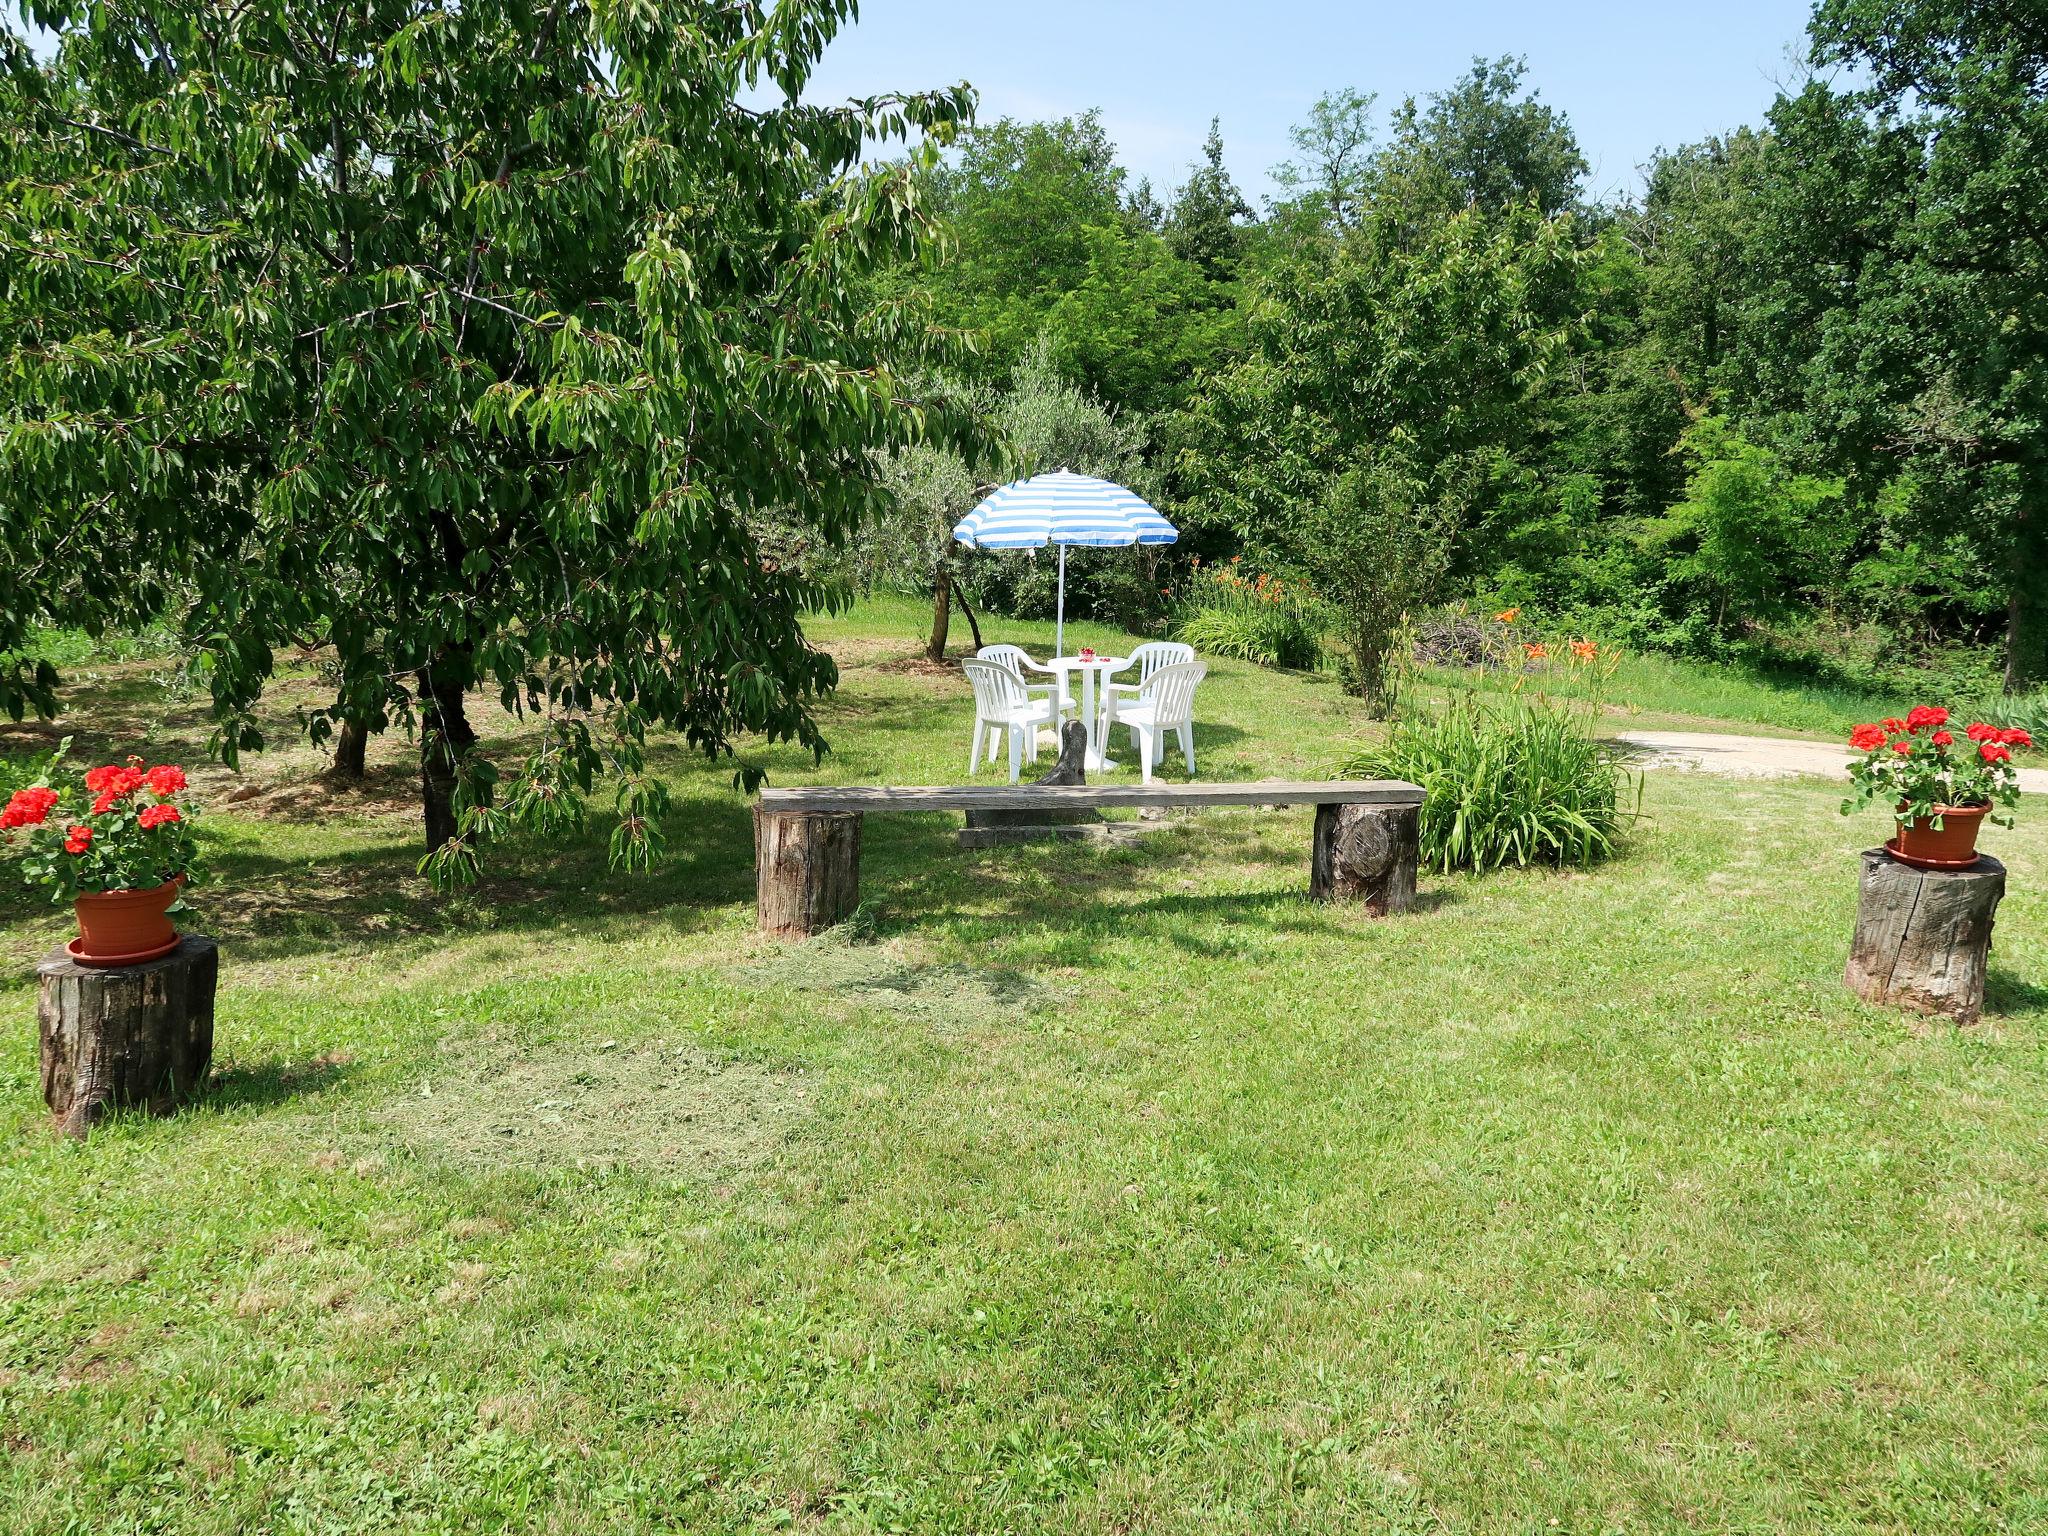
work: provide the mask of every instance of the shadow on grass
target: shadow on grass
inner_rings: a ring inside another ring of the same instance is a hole
[[[226,1111],[244,1107],[263,1107],[293,1101],[346,1080],[350,1075],[350,1060],[339,1057],[322,1057],[306,1062],[276,1060],[237,1064],[215,1070],[204,1094],[196,1102],[216,1110]]]
[[[422,850],[408,838],[307,859],[278,857],[245,845],[222,848],[212,856],[212,883],[192,893],[190,928],[208,933],[250,959],[282,959],[343,947],[373,947],[435,933],[584,931],[619,917],[666,915],[685,932],[702,924],[707,910],[746,899],[753,891],[751,808],[735,799],[687,799],[678,811],[668,858],[650,872],[626,874],[609,867],[610,819],[593,817],[583,830],[544,838],[514,837],[492,848],[481,882],[466,890],[437,893],[417,871]]]
[[[862,882],[886,936],[906,938],[943,931],[970,945],[1027,932],[1041,962],[1089,969],[1111,963],[1110,948],[1134,939],[1204,960],[1224,959],[1283,936],[1339,934],[1361,919],[1347,906],[1313,903],[1308,898],[1310,848],[1305,817],[1299,851],[1276,851],[1262,841],[1258,822],[1201,825],[1206,817],[1171,823],[1134,843],[1100,851],[1085,844],[1049,843],[962,854],[954,848],[950,817],[922,816],[871,839]],[[1256,872],[1261,889],[1230,891],[1147,890],[1147,886],[1222,856]],[[1459,899],[1456,890],[1429,883],[1419,892],[1414,916],[1435,912]]]
[[[1986,1012],[2010,1016],[2048,1015],[2048,989],[1994,966],[1989,970],[1986,980],[1985,1008]]]

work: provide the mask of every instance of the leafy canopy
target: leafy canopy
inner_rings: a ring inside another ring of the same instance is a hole
[[[944,322],[977,336],[983,383],[999,384],[1043,336],[1061,370],[1126,410],[1145,413],[1181,402],[1195,373],[1220,361],[1240,333],[1235,286],[1226,276],[1239,232],[1231,225],[1237,194],[1219,165],[1196,173],[1170,213],[1157,207],[1148,187],[1127,202],[1120,167],[1097,112],[1029,125],[1005,118],[964,133],[957,156],[931,171],[932,200],[951,240],[946,260],[898,277],[895,287],[928,294]],[[1186,255],[1176,250],[1160,226],[1188,244]]]
[[[1470,208],[1427,227],[1420,238],[1372,219],[1347,239],[1334,261],[1306,260],[1284,267],[1259,294],[1248,358],[1211,381],[1183,424],[1181,470],[1202,515],[1231,527],[1269,567],[1308,573],[1320,592],[1343,610],[1362,692],[1383,708],[1386,655],[1403,610],[1428,598],[1486,461],[1517,436],[1519,411],[1567,349],[1577,316],[1581,255],[1567,220],[1549,219],[1525,203],[1490,219]]]
[[[1,129],[0,290],[0,578],[53,604],[66,598],[66,573],[90,561],[138,608],[166,605],[208,663],[224,755],[261,743],[250,712],[284,644],[331,643],[340,683],[308,724],[419,717],[429,842],[459,861],[498,818],[460,706],[472,686],[547,715],[550,730],[508,805],[542,824],[576,812],[596,773],[622,770],[620,854],[649,855],[659,791],[637,772],[646,730],[665,726],[713,754],[747,731],[824,748],[808,705],[836,676],[798,621],[826,592],[762,554],[749,519],[787,508],[834,541],[889,504],[874,453],[922,440],[977,444],[970,417],[926,402],[903,380],[957,355],[912,301],[873,302],[871,275],[919,256],[931,236],[918,170],[972,109],[967,88],[814,107],[799,97],[820,51],[853,13],[852,0],[631,3],[626,0],[367,0],[317,7],[273,0],[34,0],[33,15],[59,35],[47,65],[9,38]],[[862,147],[890,138],[920,141],[909,163],[867,168]],[[0,652],[36,614],[11,604],[0,618]],[[0,705],[48,704],[17,679]]]

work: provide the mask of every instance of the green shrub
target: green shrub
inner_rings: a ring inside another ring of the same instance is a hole
[[[1622,804],[1631,786],[1639,804],[1641,781],[1620,768],[1603,745],[1589,738],[1576,714],[1552,703],[1523,700],[1488,706],[1466,699],[1396,725],[1387,742],[1360,750],[1344,766],[1349,775],[1406,779],[1425,789],[1419,830],[1423,862],[1439,872],[1541,863],[1585,865],[1615,853],[1624,821],[1635,813]]]
[[[1317,666],[1322,656],[1322,616],[1313,599],[1263,575],[1255,579],[1242,576],[1230,565],[1196,571],[1176,600],[1172,635],[1205,654],[1248,660],[1262,665],[1308,670]]]

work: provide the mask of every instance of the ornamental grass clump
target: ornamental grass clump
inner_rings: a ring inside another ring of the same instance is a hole
[[[1419,828],[1422,861],[1441,873],[1467,868],[1484,872],[1512,864],[1587,865],[1616,853],[1625,821],[1636,813],[1623,802],[1631,791],[1640,803],[1640,779],[1620,768],[1603,745],[1589,737],[1576,713],[1548,701],[1520,699],[1494,706],[1458,698],[1437,711],[1399,722],[1385,743],[1359,750],[1343,767],[1347,775],[1406,779],[1425,790]]]
[[[1926,820],[1938,828],[1944,811],[2015,805],[2020,791],[2012,751],[2034,745],[2028,729],[1974,721],[1964,729],[1965,747],[1948,728],[1949,710],[1938,706],[1917,706],[1904,717],[1854,727],[1848,745],[1864,755],[1849,766],[1853,789],[1841,808],[1845,816],[1875,801],[1891,806],[1902,821]],[[1992,818],[1995,824],[2011,827],[2011,818]]]
[[[133,756],[124,764],[109,764],[85,772],[80,783],[51,783],[58,775],[46,772],[42,781],[15,790],[0,810],[0,851],[18,860],[27,884],[47,890],[53,903],[118,891],[149,890],[198,873],[197,849],[192,834],[187,778],[183,768],[168,763],[145,767],[145,759]]]
[[[1204,654],[1247,660],[1265,666],[1312,670],[1321,659],[1323,626],[1317,603],[1305,588],[1262,574],[1253,577],[1241,574],[1238,561],[1202,569],[1199,563],[1174,602],[1173,636]]]

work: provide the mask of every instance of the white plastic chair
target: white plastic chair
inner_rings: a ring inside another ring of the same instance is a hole
[[[1027,694],[1051,697],[1056,691],[1060,691],[1060,707],[1063,714],[1073,712],[1077,707],[1075,699],[1056,687],[1060,679],[1054,671],[1037,662],[1021,647],[1010,644],[998,644],[981,647],[976,653],[976,659],[1004,666],[1017,675],[1020,682],[1024,683]],[[1027,676],[1030,671],[1055,676],[1055,683],[1032,684]]]
[[[1166,641],[1145,642],[1132,650],[1125,672],[1131,667],[1138,667],[1138,681],[1133,683],[1104,682],[1102,706],[1106,721],[1112,726],[1118,719],[1119,695],[1128,696],[1134,700],[1146,682],[1161,668],[1168,665],[1191,662],[1196,659],[1194,649],[1185,643]]]
[[[1117,722],[1129,726],[1139,754],[1143,782],[1151,783],[1153,766],[1163,761],[1165,735],[1170,730],[1177,735],[1191,776],[1195,770],[1192,709],[1196,687],[1206,674],[1206,665],[1198,660],[1161,665],[1139,686],[1134,701],[1118,707]]]
[[[1053,699],[1032,699],[1017,673],[998,663],[975,659],[961,662],[974,690],[976,713],[968,773],[972,775],[979,765],[985,740],[990,763],[995,759],[994,741],[985,732],[1006,731],[1011,783],[1019,782],[1025,749],[1034,763],[1038,757],[1038,731],[1041,726],[1056,726],[1058,717]]]

